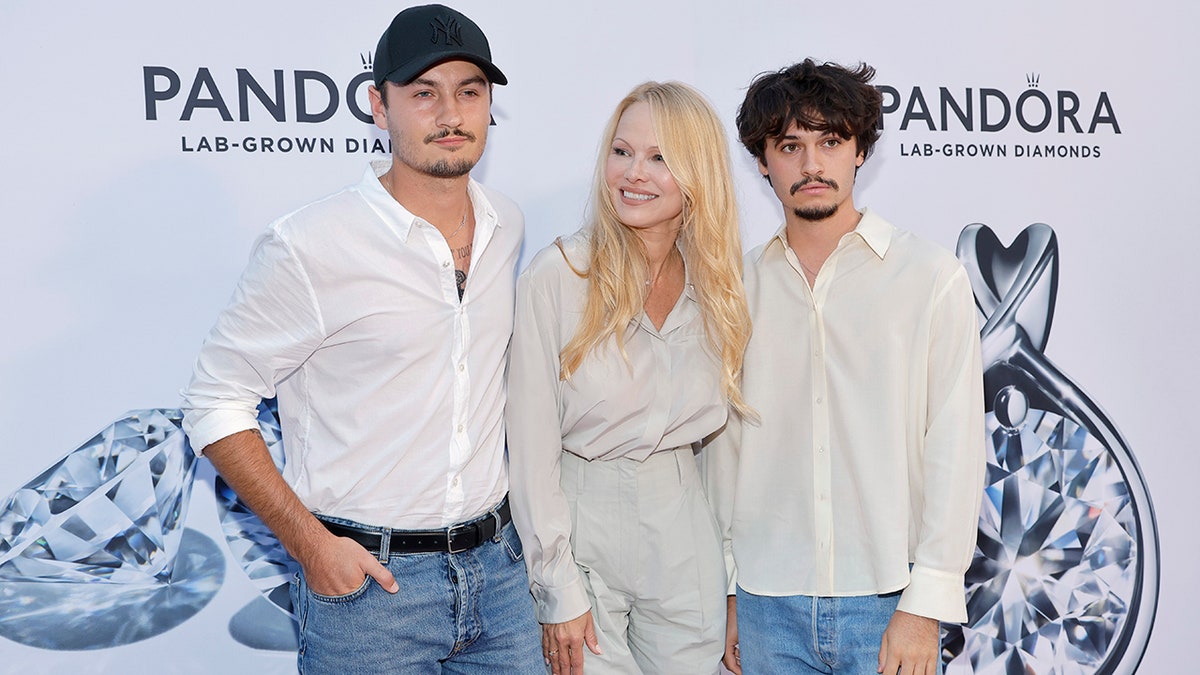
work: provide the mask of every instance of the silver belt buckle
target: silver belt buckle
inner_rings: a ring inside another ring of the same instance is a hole
[[[452,554],[459,553],[468,550],[473,547],[473,544],[460,548],[456,549],[453,541],[456,534],[474,527],[472,524],[462,524],[460,525],[453,526],[447,530],[447,551]]]

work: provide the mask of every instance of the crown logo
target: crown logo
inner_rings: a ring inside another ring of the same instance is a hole
[[[1027,82],[1029,87],[1034,88],[1038,88],[1040,80],[1040,75],[1036,73],[1028,73],[1026,76]]]
[[[360,58],[362,63],[363,69],[368,71],[373,69],[373,60],[371,51],[364,53],[360,53]]]
[[[461,27],[457,19],[450,17],[446,21],[441,18],[436,18],[429,24],[432,30],[431,39],[431,43],[441,43],[448,46],[453,45],[463,46],[463,41],[461,35]]]

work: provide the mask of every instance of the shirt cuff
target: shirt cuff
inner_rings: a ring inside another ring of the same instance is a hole
[[[737,567],[733,556],[730,552],[726,552],[725,557],[725,561],[727,577],[727,596],[733,596],[737,594]]]
[[[257,410],[253,413],[221,409],[219,410],[186,410],[183,423],[184,430],[191,446],[197,456],[202,456],[205,448],[213,443],[233,434],[247,430],[258,429]]]
[[[900,598],[898,609],[912,614],[950,623],[964,623],[967,619],[965,596],[965,576],[914,565],[910,573],[910,581]]]
[[[537,608],[537,619],[541,624],[562,623],[576,618],[591,610],[591,603],[584,585],[581,579],[576,579],[573,583],[560,587],[549,587],[536,585],[531,589]]]

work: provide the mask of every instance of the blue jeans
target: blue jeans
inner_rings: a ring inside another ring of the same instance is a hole
[[[546,671],[541,651],[541,634],[527,580],[522,551],[514,526],[510,522],[493,539],[462,553],[391,554],[386,565],[399,583],[399,592],[391,595],[368,577],[360,588],[347,595],[332,597],[313,593],[300,573],[292,582],[291,596],[299,624],[298,670],[302,673],[524,673],[544,675]]]
[[[751,594],[738,587],[736,609],[741,663],[744,673],[756,675],[811,673],[843,675],[876,675],[882,636],[899,602],[900,592],[880,596],[824,597],[800,596],[769,597]]]

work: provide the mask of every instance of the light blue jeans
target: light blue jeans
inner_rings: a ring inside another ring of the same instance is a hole
[[[751,594],[738,587],[736,608],[742,671],[750,675],[789,675],[811,673],[842,675],[876,675],[882,636],[899,602],[900,592],[880,596],[826,597],[798,596],[770,597]]]
[[[454,553],[392,554],[386,564],[400,586],[397,594],[388,593],[369,577],[357,591],[334,598],[313,593],[299,573],[293,581],[290,593],[299,623],[298,672],[319,675],[327,673],[523,673],[543,675],[547,672],[541,652],[541,633],[530,594],[521,546],[513,525],[509,522],[496,537],[466,552]]]

